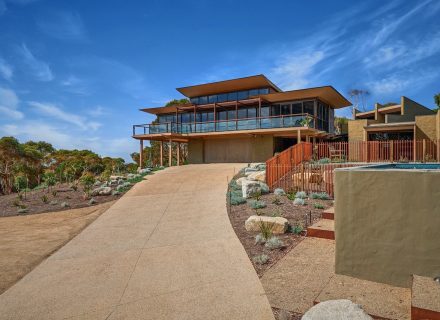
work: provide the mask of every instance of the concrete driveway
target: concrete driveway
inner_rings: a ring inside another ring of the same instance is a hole
[[[0,319],[218,319],[273,319],[271,309],[261,284],[247,256],[231,226],[226,212],[225,197],[227,182],[241,166],[236,164],[207,164],[168,168],[149,177],[147,181],[138,184],[92,224],[65,246],[38,266],[20,281],[0,296]]]

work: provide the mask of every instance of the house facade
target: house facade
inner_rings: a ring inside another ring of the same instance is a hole
[[[262,75],[178,88],[177,90],[189,99],[190,103],[153,108],[140,109],[157,117],[153,124],[133,125],[133,138],[139,140],[142,149],[144,140],[160,141],[162,147],[164,143],[188,143],[188,163],[245,162],[262,162],[293,145],[303,141],[314,141],[332,136],[335,132],[334,123],[334,110],[352,105],[349,101],[331,86],[320,87],[289,91],[283,91]]]

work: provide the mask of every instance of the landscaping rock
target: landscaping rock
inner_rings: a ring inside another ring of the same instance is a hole
[[[253,196],[258,193],[265,194],[269,192],[269,187],[264,182],[258,181],[253,181],[246,180],[242,181],[242,189],[243,197],[245,198],[249,198]]]
[[[62,208],[66,208],[70,207],[70,204],[66,202],[62,202],[61,205]]]
[[[236,183],[237,185],[242,186],[243,181],[246,181],[247,179],[246,177],[242,177],[238,179],[237,178]]]
[[[110,180],[125,180],[126,178],[124,176],[118,175],[111,175],[110,178]]]
[[[99,193],[103,188],[107,188],[105,187],[98,187],[100,188],[96,188],[92,190],[90,194],[92,195],[90,196],[95,196],[99,195]]]
[[[258,169],[250,167],[246,167],[244,170],[244,174],[247,176],[252,173],[255,172],[259,171]]]
[[[91,198],[88,203],[90,205],[96,204],[98,202],[93,198]]]
[[[302,320],[310,320],[333,319],[368,320],[373,319],[358,305],[349,300],[342,299],[340,300],[331,300],[320,303],[314,306],[310,309],[303,315]]]
[[[288,228],[288,220],[282,217],[275,217],[261,216],[253,215],[248,218],[245,222],[245,229],[248,231],[260,231],[260,225],[261,223],[271,225],[272,227],[272,233],[277,234],[282,234],[286,232]]]
[[[54,200],[50,202],[50,205],[57,205],[58,203],[59,202]]]
[[[18,211],[16,211],[20,214],[23,214],[28,212],[28,209],[18,209]]]
[[[93,185],[96,187],[100,186],[102,183],[102,182],[98,180],[97,179]]]
[[[265,182],[266,178],[266,171],[258,171],[250,173],[247,177],[248,180],[251,180]]]
[[[112,196],[118,195],[122,193],[116,190],[113,190],[111,194],[112,194]]]
[[[137,172],[140,174],[147,174],[151,172],[151,169],[147,168],[143,168],[143,169],[138,168]]]
[[[110,187],[103,187],[105,188],[100,188],[99,193],[98,191],[98,195],[110,195],[112,191],[112,188]]]
[[[281,188],[277,188],[274,190],[274,194],[278,196],[281,196],[286,195],[285,191]]]

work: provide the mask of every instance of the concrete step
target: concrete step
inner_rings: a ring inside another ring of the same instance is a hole
[[[334,220],[334,207],[329,207],[331,208],[325,209],[322,213],[322,219],[325,219]]]
[[[335,240],[334,229],[334,220],[324,219],[319,220],[319,221],[307,228],[307,237],[312,237],[319,238]]]
[[[436,282],[430,277],[425,277],[414,275],[412,284],[411,293],[411,319],[414,320],[428,319],[435,320],[440,320],[440,283]]]

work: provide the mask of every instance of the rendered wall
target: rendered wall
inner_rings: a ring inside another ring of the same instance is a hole
[[[367,137],[366,136],[364,127],[368,125],[368,120],[352,120],[348,121],[348,135],[349,141],[366,141]]]
[[[195,140],[190,140],[188,143],[188,162],[194,164],[199,164],[204,162],[203,154],[204,150],[203,145],[204,143],[202,139],[199,139]]]
[[[335,201],[336,273],[403,287],[410,287],[412,274],[431,277],[438,276],[440,272],[440,172],[365,170],[352,170],[335,170]]]
[[[402,95],[401,100],[401,104],[403,107],[403,114],[406,115],[416,116],[419,115],[433,115],[434,111]]]
[[[424,139],[437,140],[437,115],[429,115],[427,116],[417,116],[415,117],[416,127],[416,138],[417,140]]]

